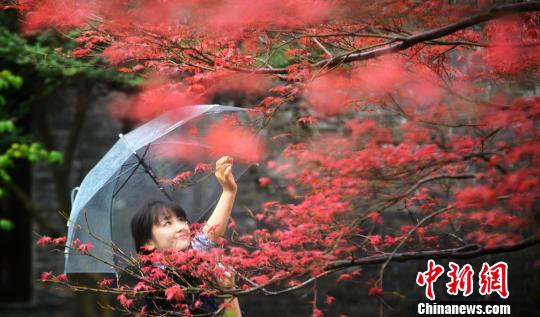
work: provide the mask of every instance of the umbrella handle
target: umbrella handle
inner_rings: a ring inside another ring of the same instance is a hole
[[[80,189],[80,187],[75,187],[71,192],[71,207],[73,207],[74,199],[75,201],[76,196],[78,193]]]

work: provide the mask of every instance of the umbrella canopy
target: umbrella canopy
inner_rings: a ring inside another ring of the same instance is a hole
[[[130,224],[132,216],[146,203],[155,200],[170,200],[181,206],[186,212],[188,219],[191,223],[199,221],[212,207],[218,200],[221,188],[216,179],[209,173],[196,173],[186,182],[170,181],[186,170],[193,172],[197,163],[213,163],[217,158],[203,137],[214,124],[233,114],[240,122],[248,120],[247,111],[241,108],[216,105],[200,105],[180,108],[166,113],[142,125],[119,139],[82,181],[72,202],[65,253],[65,273],[115,273],[126,264],[121,255],[134,256],[136,252],[131,235]],[[76,243],[91,243],[94,247],[88,255],[72,249]],[[237,180],[246,170],[249,165],[235,162],[232,172]]]

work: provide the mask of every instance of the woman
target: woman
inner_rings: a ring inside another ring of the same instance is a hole
[[[212,248],[216,247],[219,240],[226,230],[238,188],[232,173],[233,159],[228,156],[223,156],[216,162],[215,175],[222,188],[222,193],[213,212],[200,233],[196,234],[192,241],[188,220],[183,209],[171,203],[155,201],[147,204],[132,217],[131,226],[132,234],[137,250],[144,250],[148,253],[158,250],[172,249],[180,251],[192,248],[208,253]],[[214,297],[198,295],[189,300],[199,302],[198,311],[191,313],[211,312],[218,309],[217,301]],[[148,296],[144,301],[148,309],[158,309],[162,311],[173,311],[172,306],[170,302],[163,300],[151,300]],[[241,317],[238,299],[234,298],[228,305],[226,316],[234,316]],[[224,284],[231,281],[222,281]]]

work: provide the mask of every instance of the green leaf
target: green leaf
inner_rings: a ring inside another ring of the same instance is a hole
[[[0,178],[3,182],[7,183],[11,181],[11,178],[9,174],[4,170],[0,170]]]
[[[74,67],[71,67],[67,68],[63,68],[62,70],[62,74],[65,76],[72,76],[77,74],[78,73],[78,69]]]
[[[15,124],[13,124],[13,121],[9,120],[0,120],[0,133],[6,133],[4,132],[10,133],[15,132]]]
[[[14,226],[13,222],[7,219],[0,219],[0,230],[7,231],[11,231],[14,227]]]
[[[0,169],[1,169],[12,166],[13,164],[13,163],[9,156],[4,154],[5,155],[0,155]]]
[[[17,89],[20,89],[23,83],[23,78],[18,76],[15,76],[12,80],[11,82],[13,87]]]
[[[4,120],[6,121],[2,121],[3,127],[2,132],[6,132],[11,133],[15,131],[15,127],[14,123],[10,120]]]
[[[28,160],[33,163],[36,163],[39,159],[39,157],[35,154],[32,153],[28,155]]]
[[[285,57],[283,53],[285,51],[279,51],[275,53],[274,53],[270,59],[269,62],[269,64],[273,67],[277,68],[281,68],[285,67],[289,65],[289,60]]]
[[[57,163],[62,163],[63,161],[63,156],[61,152],[57,151],[50,151],[48,157],[48,161],[52,163],[59,162]]]

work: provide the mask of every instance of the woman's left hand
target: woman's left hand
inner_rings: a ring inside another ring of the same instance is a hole
[[[233,161],[232,157],[228,156],[224,156],[219,158],[216,163],[215,174],[218,181],[221,185],[224,191],[236,192],[237,188],[237,184],[236,184],[232,170]]]
[[[218,266],[222,271],[220,275],[220,278],[217,279],[218,285],[221,289],[227,290],[234,289],[235,287],[235,275],[232,271],[225,268],[222,264],[218,264]]]

